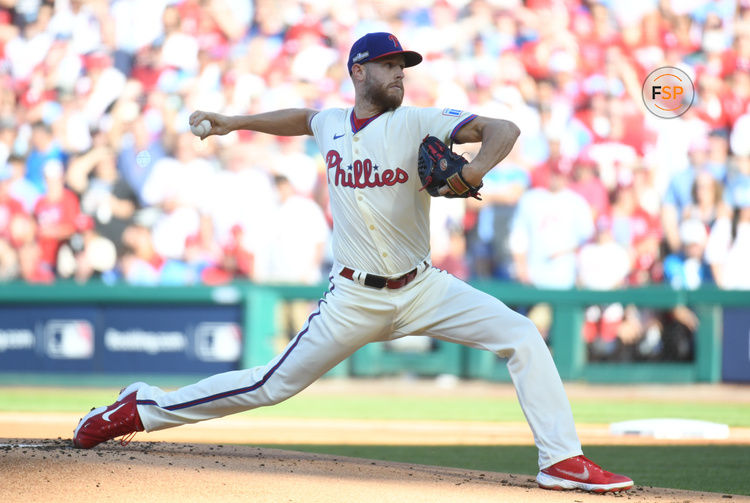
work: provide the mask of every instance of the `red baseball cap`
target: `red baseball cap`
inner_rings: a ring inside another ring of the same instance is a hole
[[[423,58],[419,53],[412,51],[405,51],[396,37],[392,34],[385,32],[374,32],[367,34],[355,41],[351,48],[348,60],[348,68],[350,75],[353,64],[360,64],[395,54],[403,54],[405,58],[405,66],[410,67],[419,64]]]

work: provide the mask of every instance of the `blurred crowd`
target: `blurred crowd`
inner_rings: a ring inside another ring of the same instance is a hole
[[[242,131],[201,141],[189,133],[188,116],[195,108],[237,115],[293,107],[323,108],[353,105],[353,89],[345,65],[351,43],[366,32],[387,31],[397,34],[403,46],[424,54],[425,62],[405,72],[406,105],[458,108],[515,121],[523,133],[509,157],[486,176],[481,201],[433,200],[432,227],[433,263],[464,279],[493,278],[548,288],[606,289],[661,283],[684,289],[710,284],[729,289],[750,289],[750,20],[750,0],[451,0],[402,2],[387,0],[0,0],[0,280],[48,283],[63,278],[149,285],[221,284],[239,278],[262,282],[318,283],[331,263],[329,240],[331,224],[322,159],[310,137],[279,138]],[[652,116],[643,105],[642,85],[649,72],[663,66],[676,66],[691,76],[696,92],[692,108],[670,121]],[[586,317],[595,337],[612,340],[606,320],[628,321],[628,309],[594,305]],[[685,326],[696,325],[689,313],[669,313]],[[477,145],[456,146],[470,158]]]

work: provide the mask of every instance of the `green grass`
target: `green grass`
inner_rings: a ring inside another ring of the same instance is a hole
[[[702,446],[590,446],[585,449],[586,455],[609,470],[625,474],[633,478],[637,486],[665,487],[730,494],[750,495],[750,479],[747,475],[747,464],[750,457],[750,447],[706,445]],[[268,447],[362,458],[501,472],[527,474],[532,477],[537,473],[536,448],[531,446],[417,446],[331,445],[268,445]]]
[[[357,419],[443,420],[464,421],[526,421],[516,398],[461,397],[379,396],[323,395],[303,393],[275,406],[256,410],[249,413],[262,417]],[[608,423],[633,419],[663,417],[706,420],[723,423],[737,427],[750,427],[750,404],[701,403],[674,401],[640,400],[623,401],[616,398],[609,400],[573,399],[572,405],[576,421],[583,423]],[[77,412],[113,402],[118,389],[93,388],[0,388],[0,411],[61,412]]]

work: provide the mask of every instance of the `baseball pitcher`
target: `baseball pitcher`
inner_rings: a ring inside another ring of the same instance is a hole
[[[283,351],[265,366],[219,374],[169,393],[141,382],[125,387],[113,404],[92,410],[75,428],[73,444],[86,449],[110,439],[215,418],[281,402],[298,393],[365,344],[419,334],[490,351],[508,360],[508,368],[539,451],[537,484],[548,489],[579,489],[598,492],[620,491],[633,487],[632,479],[606,471],[583,456],[568,399],[548,349],[533,323],[501,302],[430,264],[429,212],[431,197],[480,197],[483,176],[509,154],[520,132],[512,122],[484,117],[453,109],[402,107],[404,69],[421,63],[421,54],[403,49],[394,34],[371,32],[353,43],[347,65],[355,90],[355,105],[348,109],[289,109],[248,116],[229,116],[197,110],[190,116],[190,126],[211,123],[199,130],[202,138],[242,129],[283,136],[313,135],[325,161],[334,224],[332,237],[335,262],[329,276],[329,288],[302,328]],[[481,142],[481,148],[471,163],[452,153],[449,143]]]

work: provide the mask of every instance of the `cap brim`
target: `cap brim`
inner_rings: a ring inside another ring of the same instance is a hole
[[[369,61],[374,61],[390,56],[400,54],[404,55],[405,59],[405,67],[411,67],[416,65],[420,63],[424,58],[418,53],[413,51],[394,51],[387,53],[383,54]]]

